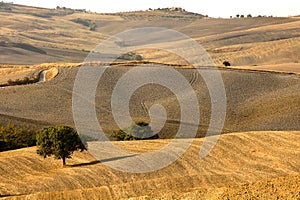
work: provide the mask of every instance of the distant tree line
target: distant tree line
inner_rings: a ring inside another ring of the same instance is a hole
[[[240,14],[238,14],[234,17],[237,18],[252,18],[253,17],[252,14],[249,14],[245,16],[246,15]],[[264,17],[270,17],[270,18],[274,16],[270,15],[272,16],[261,15],[257,15],[259,16],[255,16],[259,18]],[[233,18],[233,16],[230,16],[230,18]]]
[[[66,159],[71,157],[72,153],[77,150],[81,151],[86,150],[85,142],[82,142],[76,130],[71,127],[67,126],[46,127],[39,131],[35,130],[25,127],[20,128],[13,125],[8,125],[6,126],[0,126],[0,152],[5,151],[28,147],[34,146],[38,145],[37,153],[45,158],[53,155],[57,159],[62,159],[64,165],[66,165]]]
[[[2,1],[0,3],[0,10],[11,11],[12,9],[13,8],[9,5],[13,3],[6,3]]]
[[[11,150],[21,148],[33,146],[37,145],[36,144],[36,139],[37,131],[30,129],[27,127],[20,128],[16,127],[13,125],[9,125],[5,126],[0,126],[0,152],[3,151]]]
[[[87,150],[87,141],[98,141],[90,137],[84,135],[80,137],[76,130],[74,128],[67,126],[56,126],[46,127],[39,131],[30,129],[27,127],[19,128],[12,125],[8,125],[6,126],[0,126],[0,152],[3,151],[12,150],[26,147],[37,146],[37,154],[45,158],[47,157],[54,156],[55,159],[62,159],[63,165],[64,167],[66,164],[66,159],[71,157],[74,151],[82,151]],[[154,134],[150,127],[148,123],[140,121],[141,122],[136,122],[124,130],[120,129],[116,131],[111,134],[111,138],[118,141],[138,140],[157,139],[159,138],[158,134]]]
[[[56,10],[60,10],[72,12],[74,13],[75,12],[79,13],[77,12],[82,13],[90,13],[92,12],[85,10],[87,9],[75,9],[69,8],[62,6],[63,7],[57,6],[56,5]]]

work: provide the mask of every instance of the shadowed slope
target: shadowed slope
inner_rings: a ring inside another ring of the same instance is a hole
[[[223,78],[227,97],[227,115],[223,132],[233,132],[257,130],[300,130],[299,123],[300,102],[298,101],[300,93],[299,76],[285,74],[227,70],[220,69]],[[74,80],[77,74],[78,68],[63,68],[57,77],[48,82],[23,86],[18,86],[3,88],[0,89],[0,99],[2,103],[0,106],[0,122],[5,123],[9,121],[18,125],[22,125],[18,119],[26,119],[33,122],[28,124],[42,128],[45,124],[54,125],[64,124],[73,125],[72,104],[72,95]],[[148,120],[148,110],[152,104],[157,103],[162,104],[166,109],[168,113],[168,119],[165,127],[161,133],[161,137],[169,137],[176,133],[180,120],[180,112],[179,105],[174,95],[167,89],[157,85],[146,85],[136,91],[131,99],[130,108],[132,117],[137,120]],[[111,111],[111,95],[116,83],[121,76],[132,67],[119,67],[115,66],[107,69],[99,84],[95,101],[98,118],[104,130],[109,134],[114,130],[119,128],[115,123]],[[200,124],[198,132],[198,136],[203,136],[209,124],[211,103],[209,94],[206,86],[201,77],[195,69],[177,69],[192,85],[199,99],[201,118]],[[15,118],[7,118],[4,116],[11,116]]]

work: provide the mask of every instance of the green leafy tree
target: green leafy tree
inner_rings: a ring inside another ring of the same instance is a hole
[[[77,132],[73,128],[66,126],[59,126],[55,127],[49,127],[45,128],[38,134],[37,135],[37,144],[38,148],[37,153],[45,158],[48,156],[52,156],[52,155],[57,159],[62,159],[64,167],[66,164],[66,160],[67,158],[71,158],[73,152],[78,150],[82,151],[87,150],[85,146],[80,139],[80,138]]]

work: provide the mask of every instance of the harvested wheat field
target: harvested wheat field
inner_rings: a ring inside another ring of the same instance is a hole
[[[285,73],[296,74],[300,74],[300,64],[298,63],[284,63],[280,64],[267,65],[251,66],[235,66],[230,68],[236,69],[240,69],[256,71],[274,72]]]
[[[222,65],[223,61],[227,60],[234,66],[239,66],[270,65],[284,63],[298,63],[300,57],[298,49],[300,32],[299,27],[300,21],[300,17],[264,17],[242,18],[225,19],[209,18],[199,14],[191,13],[156,11],[148,11],[130,12],[109,14],[83,13],[71,11],[53,10],[17,5],[10,5],[14,12],[0,11],[1,20],[0,25],[2,27],[0,31],[1,36],[0,47],[0,63],[7,64],[32,64],[66,62],[83,62],[89,52],[93,50],[99,43],[116,34],[130,29],[148,27],[162,27],[178,31],[197,41],[211,56],[217,65]],[[168,60],[164,55],[151,50],[146,53],[142,52],[144,57],[153,61],[164,61]],[[85,26],[76,22],[77,19],[81,19],[95,23],[95,30],[91,31]]]
[[[300,83],[298,75],[279,73],[273,73],[220,69],[226,92],[226,99],[227,113],[223,133],[254,131],[281,130],[299,130],[300,94]],[[10,122],[21,126],[25,123],[36,128],[40,128],[49,125],[57,125],[64,124],[74,126],[72,111],[72,97],[76,75],[80,67],[75,67],[71,68],[59,68],[59,75],[50,81],[42,83],[1,88],[0,91],[0,99],[2,103],[0,106],[0,121],[4,124]],[[137,120],[149,120],[148,112],[151,105],[158,103],[165,106],[168,116],[165,127],[160,134],[162,138],[168,138],[177,131],[178,126],[180,123],[180,108],[175,96],[168,90],[158,85],[146,85],[135,92],[130,101],[130,109],[132,117]],[[98,119],[107,135],[118,129],[111,112],[111,96],[114,88],[120,77],[134,67],[124,67],[113,66],[108,68],[99,83],[95,101]],[[206,132],[209,124],[211,103],[209,92],[203,79],[196,69],[176,69],[190,82],[199,100],[199,108],[201,113],[201,117],[197,136],[203,136]],[[207,71],[216,69],[202,69]],[[151,67],[151,65],[145,65],[145,67]]]
[[[67,160],[68,166],[63,168],[60,161],[56,161],[51,158],[44,159],[36,154],[35,147],[0,153],[1,172],[0,179],[0,195],[6,199],[124,199],[130,198],[137,199],[151,199],[155,198],[162,199],[222,199],[226,198],[235,199],[299,199],[300,195],[299,178],[300,135],[300,131],[288,132],[281,131],[277,132],[265,131],[267,132],[251,132],[222,135],[216,146],[207,157],[200,159],[198,155],[203,139],[195,139],[187,152],[174,163],[163,169],[152,173],[138,174],[125,173],[113,170],[105,165],[105,162],[114,162],[118,160],[110,159],[97,162],[87,152],[75,154],[73,159]],[[155,150],[169,143],[169,139],[148,141],[114,142],[120,147],[137,154]]]
[[[4,150],[19,148],[8,146],[14,142],[28,148],[0,152],[0,199],[174,199],[248,199],[287,199],[291,200],[300,199],[300,38],[300,17],[234,16],[230,18],[215,18],[177,8],[150,9],[143,11],[122,12],[101,14],[81,9],[74,9],[58,6],[54,9],[50,9],[0,2],[0,145],[5,144]],[[152,125],[152,108],[157,105],[164,108],[165,115],[157,114],[153,121],[158,120],[163,124],[155,140],[113,141],[115,145],[126,152],[120,155],[106,149],[108,143],[100,139],[89,143],[91,151],[75,152],[63,168],[62,161],[49,157],[45,159],[37,154],[37,147],[28,147],[36,144],[35,136],[31,137],[44,127],[65,125],[74,128],[83,135],[92,136],[99,131],[98,124],[108,138],[114,140],[112,133],[122,128],[115,115],[121,119],[132,119],[132,123],[137,121]],[[172,161],[177,150],[186,150],[178,159],[162,169],[146,171],[165,161],[141,156],[155,152],[165,147],[175,147],[171,151],[160,153]],[[203,144],[210,144],[220,133],[220,138],[207,156],[200,158],[199,153]],[[154,26],[180,32],[184,37],[174,37],[166,31],[151,32]],[[226,106],[223,125],[212,116],[222,118],[222,108],[218,107],[217,112],[212,111],[215,102]],[[98,143],[103,151],[99,159],[92,156],[92,147]],[[193,140],[188,149],[184,149],[184,145],[170,146],[175,135],[183,145]],[[109,167],[125,162],[131,173]],[[131,93],[128,87],[145,80],[149,81]],[[111,46],[97,46],[110,38],[116,38]],[[177,76],[168,77],[164,71],[172,70]],[[23,143],[24,134],[35,143]],[[129,92],[128,104],[114,106],[126,99]],[[139,158],[143,165],[137,165],[132,161]],[[155,74],[150,71],[158,66],[162,67]],[[184,134],[176,134],[184,124]],[[147,173],[135,173],[143,167]],[[127,39],[118,38],[124,31]],[[128,50],[119,55],[117,49]],[[98,78],[97,69],[104,72]],[[159,78],[165,85],[154,82]],[[139,33],[131,35],[133,29]],[[85,109],[91,105],[93,111]],[[213,98],[225,92],[224,96]],[[184,113],[191,118],[183,118]],[[200,119],[195,112],[199,110]],[[128,113],[121,108],[128,108]],[[85,119],[78,123],[78,118]],[[34,131],[27,131],[26,126]],[[21,141],[15,138],[20,135]],[[82,82],[78,81],[81,74]],[[115,91],[118,85],[120,90]],[[111,58],[116,59],[110,63]]]

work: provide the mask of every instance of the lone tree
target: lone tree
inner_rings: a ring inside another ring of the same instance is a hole
[[[50,127],[44,128],[41,132],[37,134],[37,144],[38,148],[37,153],[45,158],[48,156],[50,156],[54,155],[55,159],[62,159],[64,167],[66,164],[66,158],[71,158],[71,156],[73,152],[78,150],[82,151],[87,150],[85,146],[80,139],[80,138],[77,132],[73,128],[66,126],[58,126],[56,127]]]

